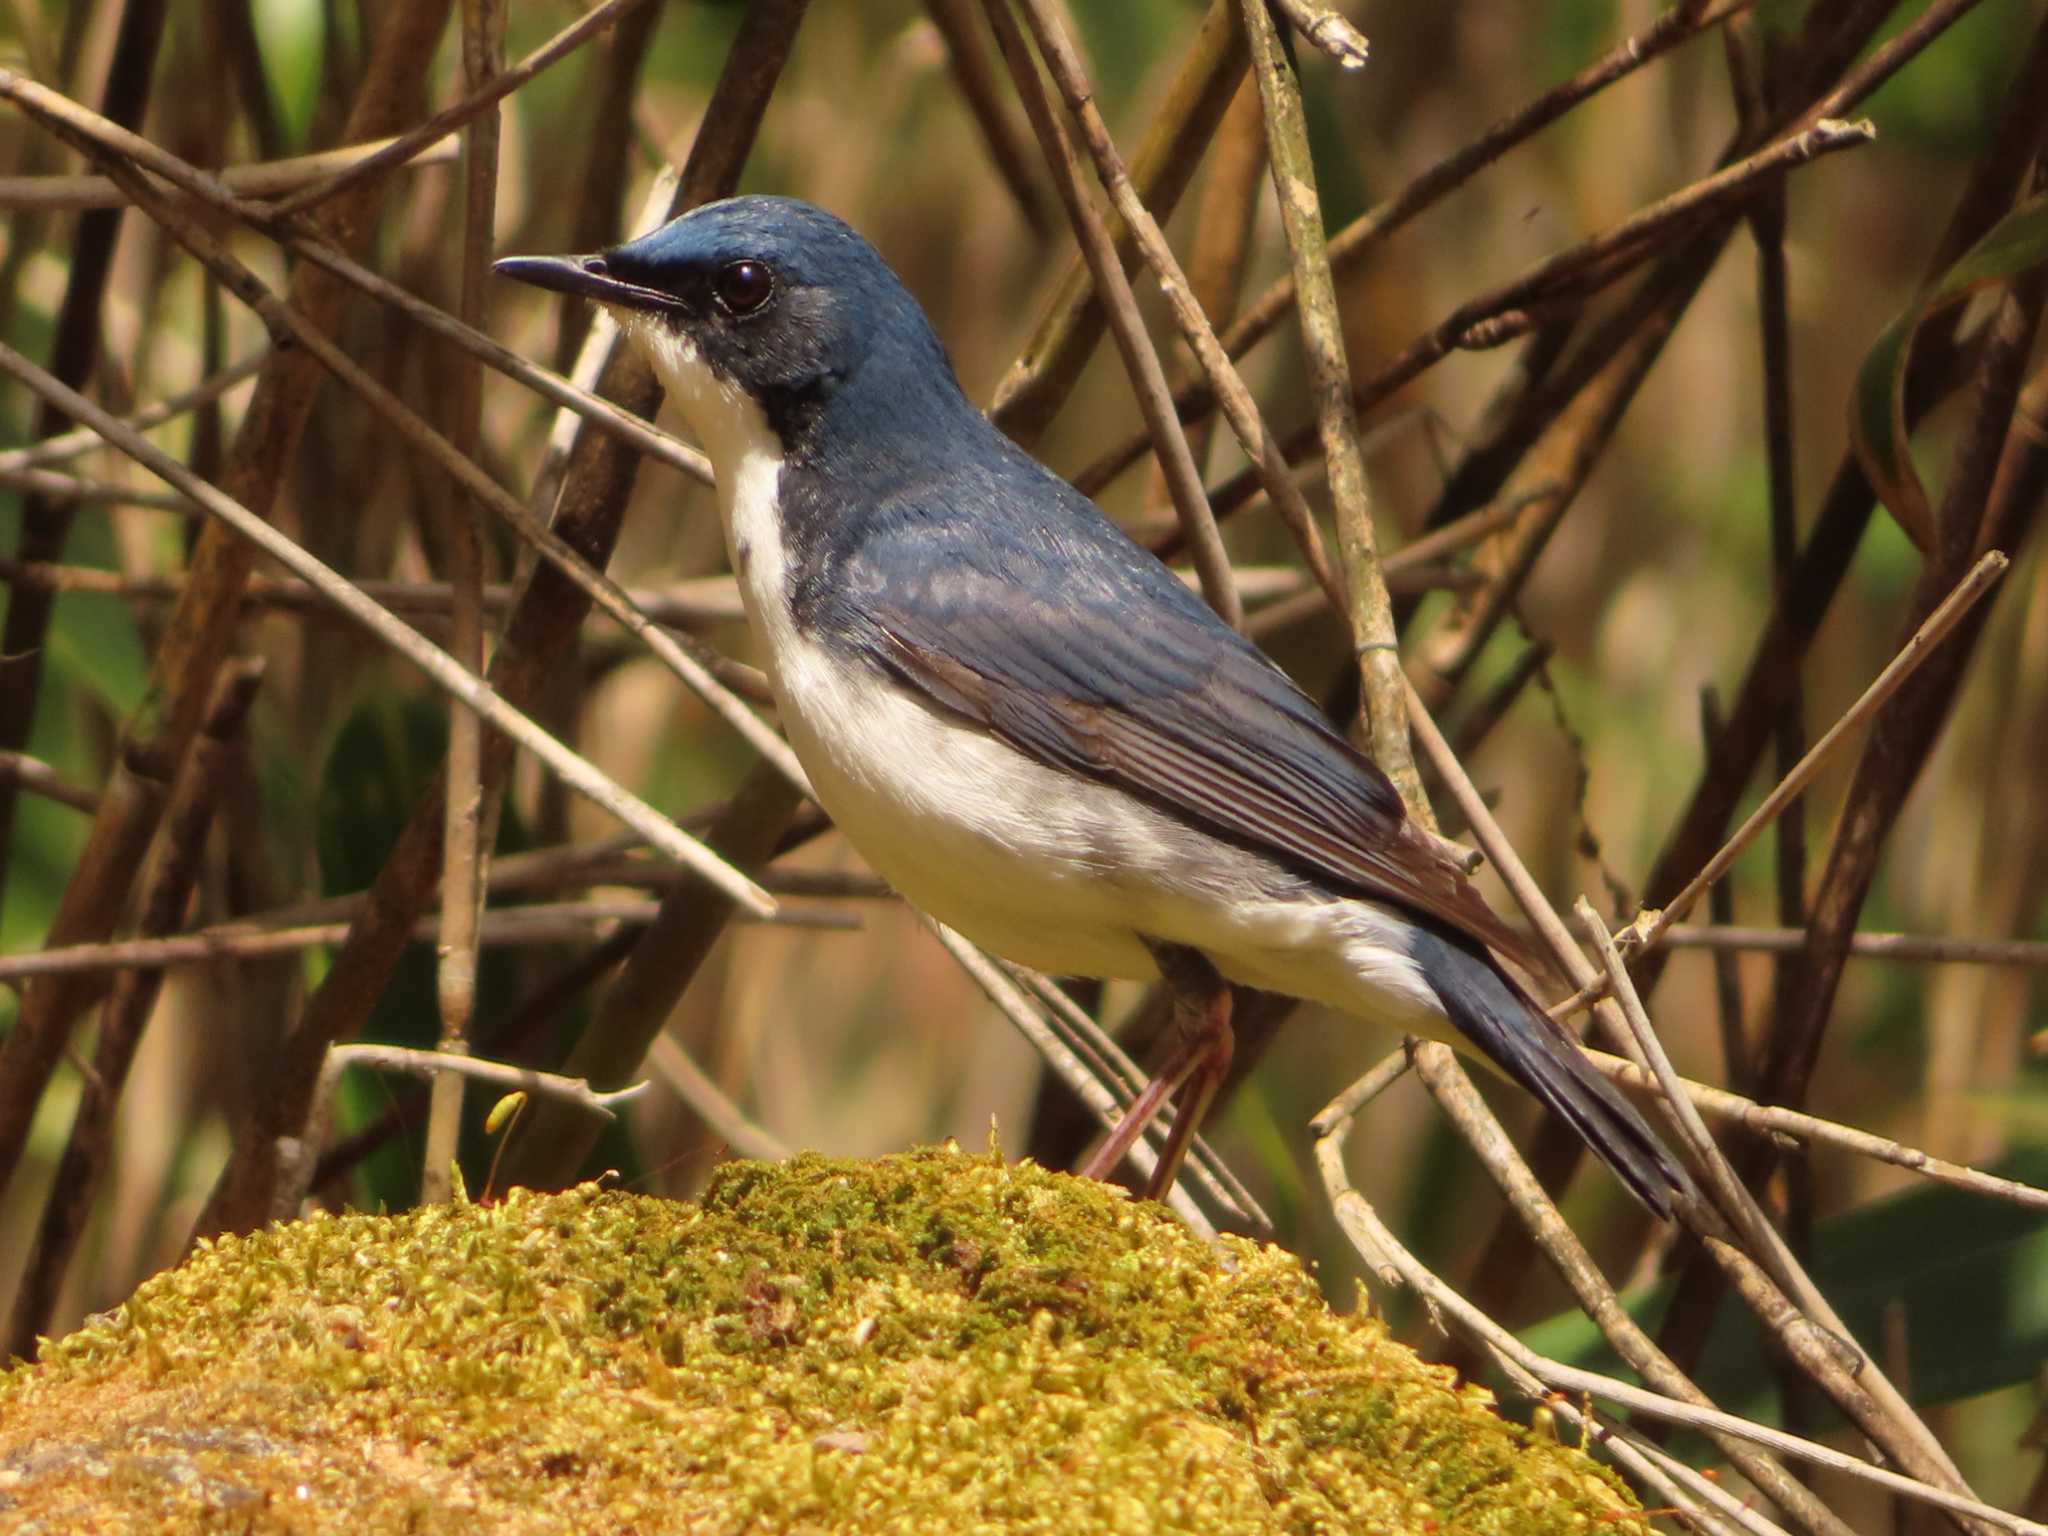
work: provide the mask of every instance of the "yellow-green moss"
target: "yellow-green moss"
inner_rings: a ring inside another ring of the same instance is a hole
[[[587,1187],[561,1195],[302,1222],[212,1246],[0,1382],[0,1523],[27,1530],[382,1532],[1205,1532],[1632,1533],[1648,1529],[1621,1485],[1576,1450],[1519,1431],[1364,1319],[1332,1315],[1289,1254],[1243,1242],[1204,1245],[1165,1215],[1087,1182],[946,1149],[894,1159],[729,1165],[696,1207]]]

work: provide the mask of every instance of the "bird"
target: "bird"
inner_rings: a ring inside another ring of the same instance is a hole
[[[644,357],[711,461],[729,560],[784,730],[823,808],[868,864],[909,902],[997,956],[1057,976],[1162,980],[1174,1002],[1174,1046],[1083,1172],[1106,1177],[1176,1092],[1179,1103],[1148,1193],[1163,1194],[1231,1059],[1230,983],[1265,989],[1454,1045],[1519,1085],[1568,1123],[1648,1209],[1664,1219],[1693,1185],[1654,1132],[1500,959],[1541,970],[1528,944],[1491,909],[1453,853],[1412,819],[1388,779],[1280,668],[1082,494],[1005,436],[965,395],[934,325],[871,243],[832,213],[795,198],[745,194],[700,205],[647,234],[594,255],[504,257],[498,274],[600,304]]]

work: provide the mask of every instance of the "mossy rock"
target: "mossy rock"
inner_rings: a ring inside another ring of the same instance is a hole
[[[1200,1242],[1159,1209],[1033,1166],[936,1149],[867,1163],[823,1158],[724,1167],[698,1206],[594,1188],[378,1216],[313,1219],[214,1244],[0,1381],[0,1523],[11,1531],[446,1532],[1128,1532],[1645,1533],[1649,1526],[1620,1482],[1577,1450],[1502,1421],[1487,1397],[1390,1340],[1376,1318],[1333,1315],[1291,1255],[1242,1241]]]

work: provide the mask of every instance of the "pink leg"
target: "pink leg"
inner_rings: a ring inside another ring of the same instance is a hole
[[[1174,1001],[1175,1045],[1168,1059],[1115,1126],[1108,1140],[1082,1168],[1081,1175],[1102,1180],[1114,1171],[1176,1090],[1187,1088],[1168,1134],[1166,1145],[1146,1190],[1146,1198],[1159,1199],[1171,1188],[1187,1149],[1228,1071],[1234,1048],[1229,987],[1199,951],[1157,944],[1152,948]]]

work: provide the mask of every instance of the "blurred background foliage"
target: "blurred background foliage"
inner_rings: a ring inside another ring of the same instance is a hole
[[[1455,720],[1540,640],[1550,661],[1466,761],[1522,854],[1558,903],[1583,891],[1624,919],[1702,766],[1701,691],[1738,681],[1773,602],[1756,270],[1739,234],[1699,292],[1451,712]],[[1035,1060],[907,911],[865,900],[856,931],[737,925],[675,1008],[669,1031],[767,1129],[791,1145],[868,1154],[944,1136],[1026,1147],[1040,1090]],[[868,234],[930,311],[972,396],[988,401],[1074,249],[1063,225],[1039,235],[991,164],[930,15],[914,0],[817,0],[804,21],[740,185],[817,200]],[[317,607],[249,609],[235,645],[268,663],[187,920],[189,927],[366,889],[443,758],[447,708],[410,668]],[[1796,507],[1803,527],[1848,440],[1851,381],[1880,330],[1909,302],[2044,13],[2018,0],[1986,0],[1867,101],[1877,144],[1797,171],[1786,183]],[[1706,173],[1738,123],[1722,36],[1712,31],[1619,82],[1475,178],[1339,279],[1350,348],[1362,377],[1465,299]],[[1852,1320],[1892,1337],[1985,1497],[2020,1500],[2040,1458],[2019,1449],[2048,1342],[2048,1272],[2041,1221],[1824,1151],[1810,1169],[1822,1276],[1860,1287]],[[1890,837],[1862,926],[1977,938],[2048,939],[2048,575],[2036,541],[2006,578],[1947,727]],[[333,956],[330,949],[171,970],[123,1098],[113,1163],[49,1326],[60,1333],[181,1252],[275,1041]],[[1332,230],[1658,14],[1646,0],[1346,6],[1373,40],[1373,63],[1355,77],[1302,50],[1316,167]],[[1851,961],[1807,1107],[1963,1162],[1997,1163],[2048,1142],[2048,1068],[2027,1044],[2048,1022],[2040,970]],[[686,153],[743,7],[677,2],[586,47],[506,101],[496,240],[501,252],[585,250],[619,237],[658,168]],[[143,133],[204,165],[273,158],[334,145],[369,39],[397,0],[212,0],[169,8]],[[446,482],[333,382],[324,386],[273,520],[353,579],[439,579]],[[679,819],[732,793],[750,753],[617,629],[593,621],[535,713],[609,773]],[[1304,1014],[1283,1032],[1211,1134],[1342,1303],[1358,1270],[1308,1181],[1306,1119],[1390,1043],[1362,1024]],[[118,410],[180,391],[266,339],[148,220],[128,214],[115,249],[91,391]],[[167,609],[162,599],[67,592],[56,600],[26,752],[88,792],[106,782],[122,724],[137,709]],[[1352,1161],[1359,1186],[1437,1269],[1459,1280],[1501,1214],[1493,1189],[1411,1079],[1372,1108]],[[1518,353],[1456,352],[1370,418],[1369,467],[1384,548],[1413,536]],[[1804,719],[1817,736],[1893,652],[1921,556],[1880,511],[1803,665]],[[477,1033],[513,1059],[556,1062],[590,1013],[597,931],[484,953]],[[1106,116],[1128,146],[1154,114],[1202,10],[1188,0],[1073,5]],[[609,570],[635,589],[717,574],[724,558],[709,491],[647,466]],[[334,1146],[397,1115],[397,1133],[330,1169],[315,1197],[375,1209],[417,1198],[421,1115],[412,1084],[351,1071],[336,1114]],[[452,158],[393,179],[366,260],[382,274],[452,306],[461,184]],[[21,0],[0,15],[0,48],[37,78],[96,103],[126,0]],[[89,818],[55,799],[23,794],[5,869],[0,949],[38,949],[82,850]],[[78,216],[13,212],[0,271],[0,335],[31,359],[47,357]],[[721,1141],[658,1086],[592,1157],[641,1189],[687,1196],[722,1154]],[[79,509],[62,560],[138,580],[180,573],[197,525],[174,511],[95,502]],[[58,1070],[0,1214],[0,1306],[8,1306],[81,1084],[76,1054]],[[340,337],[350,354],[432,419],[448,387],[450,360],[399,317],[351,298]],[[1105,346],[1034,451],[1071,474],[1141,425],[1120,366]],[[1714,965],[1696,951],[1674,958],[1654,1005],[1679,1069],[1723,1081]],[[498,856],[619,830],[526,764],[505,806]],[[533,394],[488,376],[481,462],[523,496],[553,415]],[[563,367],[588,317],[512,284],[496,284],[484,328],[522,354]],[[432,945],[412,948],[369,1020],[370,1038],[430,1045],[438,1030]],[[1246,360],[1247,378],[1282,435],[1311,415],[1291,323]],[[1643,1250],[1640,1218],[1599,1174],[1577,1180],[1566,1209],[1615,1264]],[[1268,642],[1314,693],[1342,687],[1344,650],[1327,616],[1288,627]],[[152,433],[171,452],[210,472],[247,392]],[[0,164],[18,174],[81,170],[79,157],[12,113],[0,119]],[[1817,871],[1856,758],[1853,744],[1818,779],[1803,826]],[[1270,188],[1261,193],[1242,292],[1254,295],[1288,268]],[[1153,471],[1143,465],[1101,493],[1104,509],[1135,526],[1169,515]],[[1776,921],[1768,839],[1731,881],[1736,922]],[[1958,394],[1915,437],[1922,473],[1939,486],[1967,412]],[[574,17],[569,4],[513,4],[506,54],[518,59]],[[1731,1404],[1773,1413],[1754,1343],[1725,1342]],[[1287,538],[1265,514],[1229,525],[1240,562],[1288,561]],[[422,109],[461,93],[454,30],[418,79]],[[1531,1325],[1566,1305],[1562,1287],[1532,1270],[1508,1321]],[[1770,1005],[1772,962],[1746,954],[1736,968],[1753,1031]],[[275,283],[286,269],[269,240],[223,226],[238,256]],[[1801,0],[1770,0],[1743,23],[1750,44],[1805,17]],[[807,870],[862,867],[830,834],[790,856]],[[0,395],[0,435],[27,440],[33,403],[15,387]],[[470,1126],[467,1185],[486,1188],[494,1142]],[[1541,1337],[1561,1353],[1591,1347],[1590,1329],[1559,1317]],[[0,489],[0,549],[17,547],[21,493]],[[1927,1263],[1971,1253],[1971,1283],[1926,1281]],[[697,627],[727,655],[753,655],[741,624]],[[1199,178],[1167,230],[1185,251],[1202,198]],[[491,578],[511,580],[520,551],[490,529]],[[91,472],[124,487],[154,482],[107,452]],[[1406,633],[1427,636],[1456,599],[1425,599]],[[1110,985],[1101,1016],[1119,1019],[1138,992]],[[1219,433],[1212,482],[1244,462]],[[628,130],[598,164],[603,117]],[[1494,1096],[1513,1125],[1530,1107]]]

